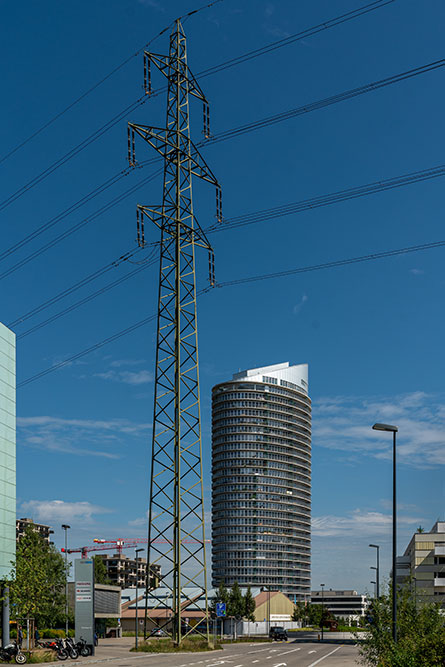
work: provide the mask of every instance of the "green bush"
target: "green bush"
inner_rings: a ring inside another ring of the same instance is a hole
[[[407,587],[398,594],[397,607],[397,643],[393,642],[392,631],[391,599],[390,595],[381,597],[373,601],[369,611],[370,621],[365,629],[368,631],[360,643],[359,652],[362,664],[374,667],[442,667],[445,663],[445,619],[441,614],[439,604],[417,603]]]

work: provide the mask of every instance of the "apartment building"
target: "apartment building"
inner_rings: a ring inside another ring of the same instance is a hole
[[[112,584],[119,586],[123,589],[130,588],[135,588],[137,583],[138,588],[145,588],[146,584],[146,572],[147,562],[145,558],[139,558],[137,562],[135,558],[122,554],[117,553],[111,556],[104,554],[97,556],[103,560],[107,570],[107,575]],[[151,573],[149,589],[157,588],[161,570],[159,565],[151,565]]]
[[[445,521],[437,521],[429,532],[416,532],[412,537],[403,556],[397,559],[397,579],[400,584],[409,583],[419,602],[440,602],[445,608]]]
[[[51,527],[47,525],[34,522],[33,519],[27,518],[16,519],[16,541],[18,542],[23,535],[27,527],[31,526],[33,530],[39,534],[49,544],[52,542],[50,537],[54,532]]]

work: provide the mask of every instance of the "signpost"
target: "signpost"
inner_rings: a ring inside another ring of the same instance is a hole
[[[95,629],[94,616],[94,563],[92,559],[75,559],[75,639],[77,643],[82,637],[90,648],[93,656],[95,647],[94,640]]]
[[[223,635],[223,620],[226,616],[226,603],[216,603],[216,614],[217,618],[221,618],[221,638]]]

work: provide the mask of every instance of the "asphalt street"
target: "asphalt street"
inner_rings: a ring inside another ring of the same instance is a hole
[[[128,646],[117,651],[99,649],[95,656],[78,662],[93,664],[110,663],[110,667],[291,667],[356,667],[358,654],[356,646],[352,645],[311,643],[280,642],[263,644],[253,643],[225,645],[222,651],[216,651],[211,654],[207,653],[149,654],[133,654],[128,652]]]

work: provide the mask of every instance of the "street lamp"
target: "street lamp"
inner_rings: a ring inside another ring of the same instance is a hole
[[[135,549],[136,573],[136,599],[135,622],[135,649],[138,650],[138,566],[139,558],[138,553],[145,550],[143,548]]]
[[[66,635],[68,638],[68,567],[67,558],[68,554],[67,545],[67,532],[69,528],[70,530],[70,525],[62,524],[61,528],[65,531],[65,573],[66,577],[65,588],[65,605],[66,627]]]
[[[396,434],[398,431],[398,427],[392,425],[377,423],[372,426],[373,431],[374,430],[389,432],[393,432],[393,515],[392,538],[392,628],[393,632],[392,633],[394,642],[397,642],[397,608],[396,585],[396,562],[397,540],[396,530],[397,528],[396,505]]]
[[[379,545],[371,544],[368,546],[376,549],[376,557],[377,561],[376,563],[377,567],[372,569],[376,569],[376,597],[379,598],[379,549],[380,549]]]
[[[325,584],[323,582],[321,585],[320,583],[322,594],[322,605],[321,624],[321,639],[323,642],[324,634],[324,628],[323,630],[324,622],[324,588]]]

